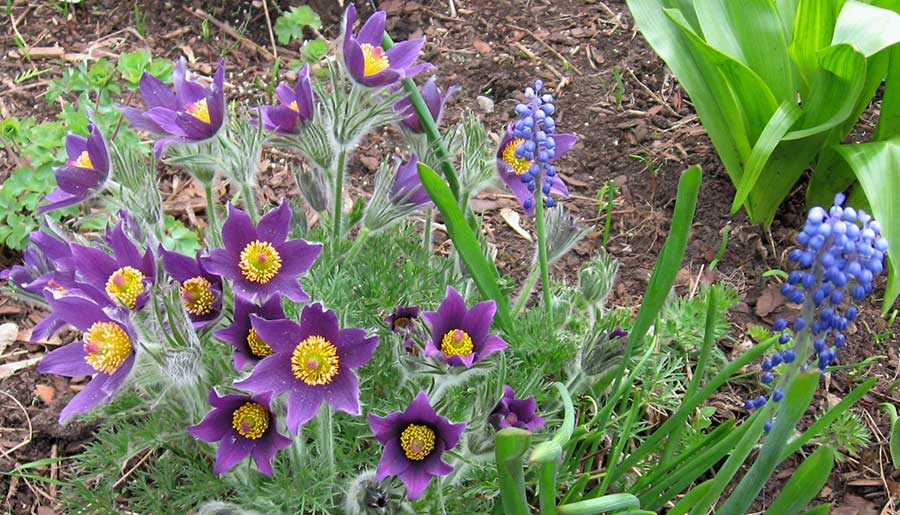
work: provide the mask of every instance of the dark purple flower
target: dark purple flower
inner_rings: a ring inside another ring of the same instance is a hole
[[[222,289],[221,278],[206,271],[200,261],[200,254],[193,258],[175,252],[169,251],[160,246],[159,250],[166,272],[174,279],[180,283],[180,296],[194,328],[198,329],[204,327],[217,319],[221,311],[222,305],[221,293]]]
[[[205,140],[215,136],[223,125],[225,113],[224,84],[224,60],[220,59],[211,86],[205,87],[196,81],[188,80],[185,61],[182,57],[175,66],[173,74],[174,92],[164,83],[145,71],[139,82],[141,93],[147,106],[146,111],[126,106],[118,106],[133,128],[169,136],[157,141],[154,145],[154,152],[159,159],[166,145],[177,142],[195,142]]]
[[[466,423],[452,423],[447,419],[438,415],[432,407],[425,392],[421,391],[403,412],[394,412],[382,417],[370,413],[368,417],[370,427],[378,441],[383,445],[383,453],[376,471],[376,480],[382,480],[390,476],[398,476],[406,485],[409,498],[413,500],[421,496],[433,477],[447,475],[453,470],[452,466],[442,460],[444,452],[456,446],[466,426]]]
[[[421,88],[421,94],[435,122],[439,123],[442,112],[443,106],[453,92],[460,88],[458,86],[452,86],[448,88],[445,94],[441,97],[441,92],[436,83],[436,79],[433,75]],[[405,97],[398,102],[394,106],[396,110],[402,113],[404,117],[401,121],[401,125],[413,132],[420,134],[424,132],[419,119],[415,112],[409,97]]]
[[[60,423],[65,423],[71,416],[86,412],[102,402],[107,402],[122,386],[134,363],[134,334],[124,321],[111,318],[100,306],[88,298],[75,295],[48,299],[54,316],[74,326],[83,332],[82,340],[71,343],[55,350],[44,356],[37,368],[40,373],[51,373],[68,377],[93,376],[92,380],[65,406],[60,415]]]
[[[397,172],[396,177],[391,189],[392,201],[398,204],[409,204],[417,206],[425,206],[431,204],[431,199],[421,182],[418,172],[418,157],[414,152],[410,157],[409,161],[399,166]]]
[[[272,460],[279,449],[290,445],[291,440],[277,432],[275,414],[270,410],[271,393],[250,396],[244,395],[226,395],[219,397],[214,389],[211,389],[207,400],[213,408],[199,424],[189,427],[188,432],[196,438],[208,442],[220,442],[213,471],[217,474],[221,474],[231,469],[247,456],[252,456],[260,472],[270,477],[273,475]]]
[[[528,183],[522,181],[522,177],[529,171],[534,163],[516,155],[516,148],[526,141],[522,138],[515,138],[513,134],[513,125],[509,124],[497,152],[496,157],[498,174],[524,207],[529,199],[533,202],[534,194],[528,188]],[[557,160],[567,153],[577,141],[577,137],[572,134],[561,133],[552,135],[555,142],[555,155],[549,162]],[[567,187],[559,175],[555,175],[544,180],[551,180],[551,188],[549,193],[565,197],[570,196]],[[534,206],[525,207],[526,214],[530,216],[534,214]]]
[[[392,314],[385,318],[385,322],[395,334],[399,334],[404,336],[404,340],[403,345],[406,351],[411,354],[415,355],[419,352],[418,348],[414,343],[411,336],[419,333],[415,323],[419,318],[420,308],[415,306],[397,306]]]
[[[294,88],[283,82],[276,87],[276,93],[281,103],[277,105],[267,105],[260,108],[258,114],[265,130],[288,134],[297,134],[299,125],[309,123],[314,117],[315,109],[312,85],[309,75],[309,65],[305,64],[299,72],[297,82]]]
[[[281,294],[296,302],[308,301],[310,297],[303,291],[297,276],[307,271],[323,249],[321,244],[312,244],[302,239],[287,240],[292,214],[287,201],[283,201],[278,208],[274,209],[261,218],[256,227],[246,212],[229,204],[228,215],[222,229],[223,248],[210,250],[210,255],[201,258],[201,262],[207,271],[232,281],[235,293],[250,301],[263,302],[277,294]]]
[[[57,188],[50,192],[44,199],[46,203],[38,208],[38,214],[80,203],[103,189],[110,174],[110,163],[106,144],[100,131],[92,121],[88,126],[88,138],[70,133],[66,136],[66,148],[68,159],[65,164],[54,169],[57,184]]]
[[[287,428],[296,435],[300,427],[314,417],[323,401],[335,409],[359,416],[359,381],[352,369],[362,366],[370,360],[378,342],[378,336],[367,336],[365,330],[354,328],[340,329],[336,314],[317,303],[304,307],[299,324],[290,320],[265,320],[255,316],[251,317],[253,329],[275,352],[257,364],[248,378],[235,383],[236,387],[257,393],[268,392],[290,392],[287,409]]]
[[[46,287],[61,293],[74,286],[74,271],[72,267],[71,250],[68,243],[46,233],[42,231],[34,231],[29,234],[30,243],[26,248],[24,252],[22,265],[15,265],[9,269],[0,272],[0,279],[9,279],[16,287],[33,294],[41,295]]]
[[[234,303],[234,320],[232,324],[215,332],[214,336],[234,346],[233,358],[236,369],[240,371],[248,364],[255,364],[273,353],[272,348],[264,341],[258,335],[251,325],[251,314],[266,320],[276,320],[285,318],[280,296],[275,295],[261,306],[248,302],[236,296]]]
[[[523,399],[516,399],[513,389],[509,385],[504,385],[504,394],[491,413],[488,420],[494,428],[498,430],[509,427],[514,427],[533,431],[540,427],[544,426],[545,422],[540,416],[534,415],[537,407],[534,395]]]
[[[423,318],[431,330],[431,337],[426,344],[425,351],[427,356],[439,358],[452,366],[468,367],[493,353],[507,348],[507,343],[498,336],[489,334],[496,308],[495,302],[491,300],[478,303],[469,310],[461,296],[452,286],[447,286],[447,296],[436,311],[423,313]]]
[[[396,44],[386,51],[382,47],[382,39],[385,32],[386,11],[376,11],[355,35],[353,29],[357,16],[355,5],[351,4],[345,12],[342,27],[343,36],[342,55],[346,68],[354,80],[364,86],[371,87],[379,87],[386,86],[415,75],[422,71],[434,67],[429,63],[414,64],[424,43],[424,39],[407,40]]]

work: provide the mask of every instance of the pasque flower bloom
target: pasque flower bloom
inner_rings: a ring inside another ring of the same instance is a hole
[[[141,77],[139,86],[147,107],[146,111],[126,106],[118,106],[133,128],[145,130],[157,134],[169,135],[157,141],[154,145],[154,152],[159,159],[166,145],[177,142],[195,142],[205,140],[215,136],[222,127],[225,115],[224,82],[224,60],[220,59],[211,86],[205,87],[198,82],[187,79],[185,59],[181,57],[175,66],[173,74],[174,92],[164,83],[147,72]]]
[[[447,296],[436,311],[423,313],[423,317],[431,332],[431,337],[426,344],[425,351],[426,355],[439,358],[452,366],[468,367],[493,353],[504,349],[509,345],[499,336],[489,334],[496,309],[496,305],[493,299],[479,303],[468,309],[464,300],[452,286],[447,286]]]
[[[303,291],[297,276],[307,271],[323,249],[321,244],[312,244],[302,239],[287,240],[292,214],[287,201],[283,201],[280,206],[267,213],[255,227],[246,212],[229,204],[228,215],[222,229],[224,248],[212,249],[209,256],[201,257],[201,264],[209,272],[230,280],[237,295],[254,302],[263,302],[277,294],[281,294],[296,302],[309,301],[309,296]]]
[[[252,456],[260,472],[271,477],[273,473],[271,462],[278,450],[291,444],[291,440],[276,431],[277,422],[275,414],[270,409],[271,393],[265,393],[253,396],[241,395],[229,395],[219,396],[214,389],[209,391],[208,402],[213,408],[199,424],[189,427],[188,432],[194,437],[207,442],[220,442],[213,471],[217,474],[221,474],[231,469],[247,456]]]
[[[386,86],[415,75],[422,71],[434,67],[429,63],[414,64],[424,43],[424,39],[417,39],[400,42],[385,51],[382,46],[382,39],[385,32],[386,11],[376,11],[356,34],[352,31],[357,18],[356,6],[351,4],[345,12],[342,28],[342,57],[347,70],[355,81],[364,86],[371,87],[379,87]]]
[[[265,130],[288,134],[298,133],[299,125],[310,122],[314,117],[315,109],[312,85],[309,75],[309,65],[305,64],[299,71],[297,82],[294,88],[283,82],[278,85],[275,91],[281,104],[262,106],[259,111],[259,117]]]
[[[217,319],[221,311],[222,305],[221,293],[222,289],[222,283],[219,276],[209,273],[200,262],[200,253],[194,258],[160,248],[160,252],[166,272],[174,279],[180,283],[180,294],[182,303],[192,322],[193,327],[198,329],[204,327]]]
[[[134,334],[125,320],[106,313],[100,305],[85,297],[73,294],[58,298],[50,298],[49,302],[53,315],[83,331],[82,340],[68,344],[45,355],[37,367],[38,371],[71,377],[82,376],[93,376],[91,380],[66,406],[60,414],[60,422],[64,423],[73,415],[84,413],[103,402],[107,402],[123,385],[134,363],[135,342]]]
[[[436,78],[433,76],[425,82],[420,91],[423,99],[435,123],[439,123],[442,112],[443,106],[449,98],[453,92],[460,88],[457,86],[450,86],[442,97],[441,92],[436,83]],[[396,103],[394,107],[398,112],[402,113],[404,117],[401,121],[401,125],[412,132],[420,134],[424,132],[418,117],[414,110],[411,101],[408,96]]]
[[[68,159],[65,164],[54,169],[57,184],[57,188],[50,192],[44,199],[46,203],[38,208],[38,214],[80,203],[103,189],[110,174],[110,162],[106,144],[100,131],[92,121],[88,126],[88,138],[70,133],[66,137],[66,148]]]
[[[418,172],[418,157],[414,152],[408,161],[402,164],[398,167],[396,176],[391,189],[392,198],[395,203],[402,204],[409,204],[417,206],[425,206],[431,204],[431,199],[421,182]]]
[[[68,243],[41,231],[32,231],[29,235],[30,243],[26,248],[23,254],[23,263],[6,270],[0,271],[0,280],[10,280],[18,289],[41,296],[46,288],[59,292],[63,292],[73,287],[74,283],[74,271],[72,267],[71,250]]]
[[[415,324],[419,317],[421,311],[419,307],[413,306],[397,306],[391,315],[385,318],[385,322],[395,334],[404,335],[404,340],[403,345],[407,352],[414,354],[418,352],[417,348],[412,339],[412,334],[418,334],[418,330]]]
[[[296,435],[300,427],[314,417],[322,401],[327,402],[332,408],[354,415],[359,415],[359,381],[352,369],[362,366],[370,360],[378,342],[378,336],[368,336],[364,330],[354,328],[340,329],[336,314],[317,303],[304,307],[299,324],[290,320],[267,320],[252,316],[252,325],[258,336],[271,347],[273,354],[265,358],[256,365],[249,377],[234,384],[239,388],[258,393],[267,392],[290,392],[287,410],[287,428]]]
[[[394,412],[382,417],[370,413],[368,417],[370,427],[378,441],[383,445],[383,453],[376,471],[376,480],[382,480],[390,476],[399,476],[406,486],[409,498],[413,500],[421,496],[433,477],[447,475],[453,470],[452,466],[442,460],[444,452],[456,446],[466,426],[466,423],[452,423],[447,419],[437,414],[431,405],[425,392],[420,392],[403,412]]]
[[[537,407],[535,397],[531,396],[527,398],[519,399],[515,398],[514,390],[508,385],[504,385],[504,392],[502,397],[491,413],[488,419],[492,426],[499,430],[508,427],[514,427],[531,431],[543,426],[545,423],[542,417],[535,415]]]
[[[233,358],[236,369],[240,371],[248,364],[255,364],[273,353],[272,348],[264,341],[260,337],[253,328],[251,322],[251,314],[266,320],[276,320],[285,318],[280,296],[276,295],[271,298],[260,306],[236,297],[232,324],[213,333],[216,337],[234,346]]]

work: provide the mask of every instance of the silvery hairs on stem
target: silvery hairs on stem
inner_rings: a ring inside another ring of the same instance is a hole
[[[119,187],[112,189],[116,196],[115,201],[118,205],[119,210],[127,210],[140,227],[143,234],[148,235],[151,248],[155,248],[156,244],[161,240],[165,231],[163,217],[162,200],[155,167],[147,165],[146,155],[132,146],[117,144],[112,141],[109,146],[112,151],[111,156],[114,166],[115,180]]]
[[[220,166],[225,175],[236,184],[246,184],[254,188],[257,184],[257,177],[263,146],[267,140],[267,136],[260,124],[252,125],[246,117],[240,117],[233,114],[229,119],[228,132],[231,138],[221,138],[222,152],[223,161]]]

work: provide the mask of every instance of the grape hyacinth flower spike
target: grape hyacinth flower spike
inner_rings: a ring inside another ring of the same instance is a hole
[[[531,396],[527,398],[519,399],[515,398],[515,391],[508,385],[503,385],[504,394],[489,416],[488,421],[497,430],[509,427],[513,427],[533,431],[545,425],[543,418],[535,414],[537,407],[535,397]]]
[[[425,103],[436,124],[440,123],[440,119],[444,105],[449,98],[459,87],[455,85],[448,88],[443,96],[436,83],[436,78],[433,76],[422,85],[420,92]],[[424,130],[408,96],[395,103],[394,108],[405,117],[400,121],[401,126],[416,134],[423,134]]]
[[[68,344],[45,355],[36,369],[42,373],[50,373],[69,377],[92,376],[91,380],[66,406],[60,414],[60,423],[64,423],[74,415],[87,412],[100,403],[107,402],[122,387],[134,364],[135,340],[133,332],[125,319],[120,319],[106,313],[100,305],[85,297],[74,295],[68,295],[64,297],[48,299],[53,315],[83,332],[82,340]]]
[[[184,58],[180,58],[175,66],[173,73],[174,92],[164,83],[147,72],[142,75],[139,86],[147,107],[145,111],[127,106],[118,106],[133,128],[167,136],[157,141],[153,147],[156,157],[160,158],[166,145],[173,143],[187,143],[203,141],[214,137],[222,127],[225,117],[224,80],[224,60],[220,59],[211,85],[207,87],[187,78],[186,63]]]
[[[43,200],[47,203],[37,208],[39,214],[77,204],[82,202],[103,189],[110,175],[110,162],[106,143],[98,127],[91,121],[88,125],[88,134],[87,138],[71,133],[67,134],[65,142],[68,159],[64,165],[55,168],[54,172],[57,183],[57,188],[50,192]]]
[[[259,471],[267,476],[273,476],[272,460],[279,449],[289,446],[292,440],[276,432],[277,420],[270,408],[272,394],[266,393],[251,396],[243,395],[229,395],[219,396],[213,388],[209,393],[208,402],[213,408],[199,424],[189,427],[188,432],[196,438],[208,442],[220,442],[213,471],[217,474],[221,474],[231,469],[248,456],[252,456]]]
[[[308,123],[313,120],[315,113],[314,95],[309,74],[309,65],[305,64],[299,71],[296,85],[292,88],[286,83],[282,82],[277,86],[275,91],[278,98],[281,103],[277,105],[269,105],[263,106],[258,110],[259,118],[265,130],[285,134],[297,134],[301,125]],[[259,123],[255,119],[252,123]]]
[[[336,314],[317,303],[304,307],[299,324],[290,320],[267,320],[252,316],[252,325],[258,336],[271,347],[273,354],[265,358],[256,365],[249,377],[236,383],[236,387],[256,393],[271,392],[275,393],[290,392],[287,408],[287,426],[290,433],[297,434],[300,427],[313,418],[323,401],[335,409],[354,415],[359,415],[359,381],[352,369],[363,366],[370,360],[379,340],[377,336],[368,336],[364,330],[355,328],[340,329]]]
[[[424,207],[433,205],[431,199],[421,182],[418,172],[418,157],[414,152],[408,161],[402,164],[398,167],[396,177],[391,189],[392,199],[396,204],[406,204]]]
[[[222,282],[219,276],[210,273],[201,265],[199,253],[196,257],[191,257],[167,250],[160,246],[160,252],[166,272],[180,284],[180,294],[183,305],[188,314],[194,328],[198,329],[206,326],[215,321],[221,312],[222,304],[221,294],[222,290]]]
[[[448,286],[446,296],[437,311],[423,313],[423,317],[432,334],[425,347],[425,354],[430,357],[435,357],[454,367],[468,367],[494,353],[508,347],[507,343],[498,336],[489,334],[496,309],[496,304],[493,300],[483,301],[468,309],[464,300],[452,286]]]
[[[385,33],[386,11],[377,11],[367,20],[357,34],[352,31],[357,18],[356,6],[351,3],[345,11],[342,27],[342,56],[346,69],[356,82],[367,87],[382,87],[396,83],[433,67],[429,62],[414,64],[424,43],[424,39],[416,39],[399,42],[385,52],[382,46],[382,39]]]
[[[222,228],[223,248],[212,249],[209,256],[201,257],[201,264],[209,272],[231,281],[235,294],[252,302],[263,302],[276,295],[281,294],[296,302],[304,302],[311,299],[303,290],[297,277],[307,271],[321,252],[323,245],[310,243],[302,239],[287,239],[292,213],[286,200],[279,206],[263,216],[255,227],[248,213],[229,204],[227,218]]]
[[[234,304],[234,320],[232,324],[213,333],[216,337],[234,346],[233,357],[234,365],[238,371],[243,370],[247,364],[255,364],[273,353],[272,348],[264,341],[260,337],[252,327],[251,314],[266,320],[277,320],[285,318],[285,313],[281,303],[281,297],[276,295],[271,298],[260,306],[236,297]]]
[[[466,423],[452,423],[448,419],[437,414],[431,405],[425,392],[420,392],[403,412],[394,412],[382,417],[370,413],[368,417],[370,427],[378,441],[383,445],[383,453],[376,470],[376,480],[382,480],[390,476],[399,476],[406,486],[409,499],[414,500],[421,496],[434,476],[444,476],[452,472],[453,467],[442,460],[443,453],[456,446],[466,426]]]

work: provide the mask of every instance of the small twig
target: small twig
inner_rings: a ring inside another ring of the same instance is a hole
[[[565,64],[570,67],[579,75],[583,75],[579,68],[572,63],[542,38],[530,30],[525,28],[510,24],[506,24],[510,27],[526,33],[533,39],[539,42]]]
[[[448,4],[449,10],[451,17],[457,17],[457,12],[454,0],[448,0]]]
[[[228,24],[220,21],[203,11],[199,9],[194,10],[187,6],[183,6],[184,10],[198,18],[206,20],[219,28],[246,47],[253,50],[270,60],[274,60],[274,55],[266,49],[249,39],[240,34]]]
[[[521,51],[528,57],[547,67],[556,77],[560,79],[560,85],[558,89],[561,88],[563,83],[568,83],[568,79],[553,66],[543,60],[537,55],[519,42],[514,42],[513,45],[514,46]]]
[[[112,489],[115,489],[135,471],[139,467],[148,460],[150,456],[154,453],[154,449],[150,448],[145,454],[139,461],[124,474],[113,484]]]
[[[671,114],[677,117],[681,117],[667,102],[660,97],[647,86],[637,78],[633,71],[629,67],[627,70],[632,79],[633,79],[656,101],[661,105]]]
[[[59,464],[56,459],[58,456],[58,445],[54,443],[51,448],[50,479],[52,480],[49,485],[50,495],[55,499],[57,496],[57,488],[55,482],[58,478]]]
[[[11,454],[18,449],[26,445],[31,441],[33,434],[32,422],[28,413],[24,406],[13,396],[6,391],[0,390],[0,394],[1,394],[9,398],[21,409],[25,416],[28,429],[28,435],[26,439],[11,448],[7,450],[0,449],[0,453],[3,453],[4,458],[11,459]]]
[[[274,58],[278,58],[278,53],[272,25],[267,4],[267,0],[262,1],[263,6],[263,10],[270,39],[272,47],[272,51]]]

